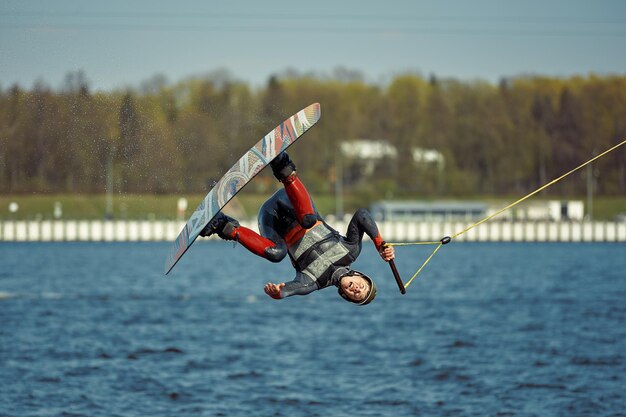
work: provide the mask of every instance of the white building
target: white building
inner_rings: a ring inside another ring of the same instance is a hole
[[[483,203],[473,202],[451,201],[433,202],[411,201],[381,201],[372,205],[371,212],[376,221],[476,221],[487,216],[487,205]]]
[[[533,202],[521,205],[512,209],[510,213],[502,213],[508,220],[539,221],[582,221],[584,218],[584,202],[576,200],[567,201],[555,200],[543,201]],[[489,213],[491,214],[500,208],[490,208]]]

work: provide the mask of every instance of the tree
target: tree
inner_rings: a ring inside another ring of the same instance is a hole
[[[421,79],[412,75],[405,75],[396,78],[389,87],[387,94],[389,105],[389,127],[392,133],[390,138],[398,150],[398,175],[396,179],[400,188],[407,191],[416,191],[420,189],[420,185],[414,175],[415,170],[413,156],[413,149],[422,145],[420,140],[423,136],[422,114],[423,96],[426,89],[426,83]]]
[[[120,191],[127,191],[129,182],[132,182],[133,171],[133,165],[140,150],[140,139],[141,131],[140,116],[137,110],[133,96],[129,91],[123,96],[119,111],[119,136],[118,143],[117,162],[120,166]]]

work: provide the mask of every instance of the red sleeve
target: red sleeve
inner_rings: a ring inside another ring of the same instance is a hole
[[[276,246],[276,243],[260,235],[254,231],[245,227],[241,226],[235,229],[235,238],[247,249],[251,252],[266,259],[266,249],[272,248]]]

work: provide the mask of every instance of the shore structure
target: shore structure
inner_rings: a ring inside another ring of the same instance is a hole
[[[9,242],[69,242],[80,241],[87,242],[162,241],[173,241],[184,226],[183,221],[165,220],[126,221],[122,220],[63,220],[17,221],[6,220],[0,222],[0,241]],[[489,242],[626,242],[626,222],[596,221],[507,221],[487,222],[458,238],[458,241]],[[379,225],[382,234],[390,241],[438,240],[468,226],[470,222],[456,221],[382,221]],[[337,230],[344,230],[347,224],[342,220],[330,220],[329,224]],[[255,231],[257,226],[255,221],[249,220],[241,223]]]

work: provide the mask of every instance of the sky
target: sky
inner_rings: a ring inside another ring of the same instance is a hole
[[[1,0],[0,5],[0,88],[4,89],[16,84],[29,89],[39,80],[54,88],[60,88],[68,72],[83,71],[92,89],[106,91],[137,86],[156,75],[163,75],[171,83],[225,69],[231,77],[256,86],[263,86],[271,75],[293,68],[296,72],[331,76],[338,67],[360,72],[367,82],[383,84],[399,74],[408,73],[464,80],[483,80],[496,83],[502,78],[529,75],[560,77],[619,74],[626,74],[626,0],[523,0],[356,1],[350,0],[284,1],[213,1],[111,0],[104,2],[80,0]]]

